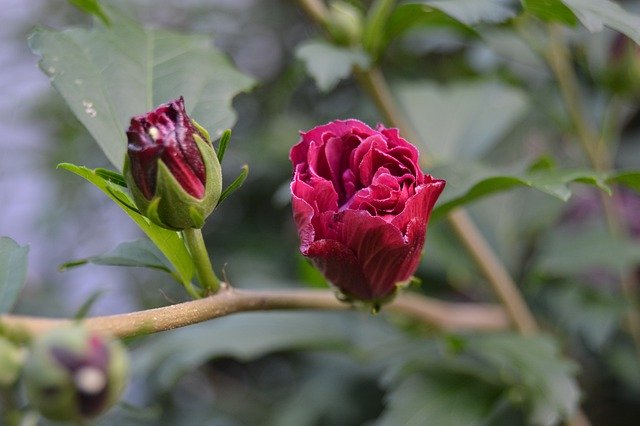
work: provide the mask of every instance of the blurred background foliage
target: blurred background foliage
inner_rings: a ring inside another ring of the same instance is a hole
[[[571,25],[577,20],[557,2],[523,2],[543,5],[536,18],[516,1],[470,1],[451,16],[437,10],[426,19],[408,1],[390,23],[389,34],[397,34],[378,60],[408,120],[415,126],[421,141],[413,141],[430,160],[429,172],[450,182],[440,204],[491,176],[509,176],[511,180],[497,182],[515,188],[469,204],[469,212],[518,283],[545,333],[529,339],[512,334],[449,334],[419,327],[383,313],[261,313],[243,314],[156,335],[131,339],[133,378],[122,404],[101,419],[98,424],[265,425],[468,425],[559,424],[574,413],[579,400],[594,425],[633,425],[640,414],[640,359],[625,323],[625,314],[639,301],[626,298],[620,290],[620,273],[630,275],[636,290],[640,276],[640,195],[593,172],[574,135],[572,125],[544,56],[547,40],[541,20],[549,10]],[[300,131],[339,118],[358,118],[372,125],[383,120],[368,97],[350,75],[350,63],[365,65],[371,59],[355,48],[330,46],[296,2],[271,0],[168,1],[116,0],[102,2],[149,27],[203,35],[256,85],[232,100],[237,118],[224,166],[225,180],[230,183],[244,163],[251,167],[247,183],[217,210],[203,230],[215,262],[236,288],[323,286],[322,278],[300,257],[290,212],[288,184],[291,173],[288,152]],[[30,246],[28,279],[14,312],[69,317],[91,296],[98,294],[90,315],[131,311],[187,300],[185,292],[159,271],[89,265],[58,272],[58,264],[100,254],[141,235],[134,225],[94,187],[54,166],[62,162],[109,168],[108,160],[36,66],[38,58],[28,51],[26,38],[36,25],[56,29],[92,26],[92,19],[65,1],[0,1],[9,18],[2,34],[0,121],[4,128],[0,144],[0,233]],[[566,33],[589,121],[601,128],[617,171],[640,167],[640,51],[632,41],[609,29],[593,32],[577,24]],[[449,300],[495,302],[494,294],[444,220],[430,223],[425,256],[417,273],[423,284],[410,290]],[[592,184],[613,186],[612,200],[626,230],[624,237],[608,233],[597,187],[572,182],[591,179]],[[530,174],[551,165],[582,172],[549,183]],[[366,11],[371,2],[353,0],[344,5],[350,11]],[[623,8],[640,14],[640,1],[623,1]]]

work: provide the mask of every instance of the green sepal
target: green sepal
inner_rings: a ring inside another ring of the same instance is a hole
[[[220,197],[218,201],[218,205],[222,203],[222,201],[242,186],[248,175],[249,169],[248,165],[243,165],[240,173],[236,179],[226,188],[225,188]]]
[[[194,127],[204,136],[206,142],[211,145],[211,140],[209,132],[203,127],[198,123],[195,120],[191,119],[191,122]]]
[[[226,149],[230,141],[231,135],[231,131],[232,130],[228,129],[223,132],[218,145],[217,156],[219,162],[222,163]]]
[[[204,219],[209,216],[218,203],[222,192],[222,177],[220,164],[212,145],[204,140],[199,135],[194,135],[194,139],[202,156],[205,166],[206,181],[205,186],[205,193],[202,199],[195,198],[186,192],[172,174],[168,168],[162,161],[158,161],[155,196],[150,200],[146,199],[135,183],[130,168],[130,162],[127,156],[125,162],[124,175],[137,206],[142,214],[158,225],[173,230],[181,230],[189,228],[201,228],[204,224]]]

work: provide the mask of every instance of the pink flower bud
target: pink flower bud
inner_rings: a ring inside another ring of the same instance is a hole
[[[357,120],[333,121],[303,133],[300,142],[291,149],[290,156],[294,170],[291,186],[294,218],[301,241],[300,249],[345,296],[375,303],[383,302],[395,293],[397,286],[409,280],[419,264],[430,213],[446,183],[420,171],[417,149],[398,135],[398,129],[386,129],[381,125],[375,130]]]

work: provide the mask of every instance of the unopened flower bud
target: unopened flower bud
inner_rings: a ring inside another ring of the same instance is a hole
[[[78,421],[94,417],[104,412],[118,400],[126,385],[129,364],[126,350],[120,342],[91,332],[80,326],[73,326],[53,330],[35,341],[30,354],[25,365],[24,376],[26,390],[29,401],[44,416],[52,420],[65,421]]]
[[[178,230],[190,228],[202,228],[205,219],[213,210],[217,204],[221,194],[222,186],[221,168],[207,131],[189,118],[185,110],[184,101],[181,97],[155,109],[149,113],[132,118],[127,134],[128,144],[128,152],[125,160],[124,175],[137,206],[141,212],[155,223],[166,228]]]
[[[329,11],[330,16],[328,29],[331,34],[337,43],[345,45],[353,45],[358,43],[362,37],[363,25],[363,17],[361,12],[354,6],[346,2],[340,1],[335,1],[330,4]]]
[[[0,387],[7,387],[12,385],[16,382],[22,367],[24,359],[25,351],[14,343],[2,336],[0,336]]]

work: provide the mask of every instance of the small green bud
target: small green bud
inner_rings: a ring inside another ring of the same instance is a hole
[[[16,345],[12,342],[4,337],[0,335],[0,387],[8,387],[13,385],[16,381],[21,371],[26,353],[24,349]]]
[[[177,230],[202,227],[206,218],[216,206],[222,191],[221,167],[207,131],[186,115],[183,97],[161,105],[152,112],[132,118],[127,132],[128,150],[123,172],[139,211],[155,223],[166,228]]]
[[[34,408],[40,411],[43,416],[53,420],[64,421],[78,421],[94,417],[104,412],[118,400],[126,385],[129,367],[128,355],[123,345],[118,341],[93,333],[78,325],[53,330],[35,341],[24,367],[24,378],[27,397]]]
[[[361,11],[349,3],[341,1],[335,1],[330,4],[329,9],[328,31],[337,43],[345,45],[355,45],[361,40],[363,29],[363,17]]]

